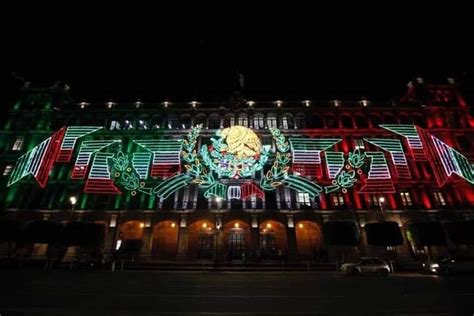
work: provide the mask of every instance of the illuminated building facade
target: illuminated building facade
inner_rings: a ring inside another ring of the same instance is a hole
[[[473,142],[474,138],[474,119],[468,106],[452,81],[444,85],[431,85],[419,80],[410,84],[407,93],[400,102],[287,100],[263,101],[246,99],[238,94],[221,102],[189,101],[137,102],[124,103],[111,101],[103,103],[74,102],[64,94],[48,91],[28,90],[12,108],[2,132],[0,168],[2,172],[1,195],[2,216],[22,221],[41,220],[64,222],[80,220],[101,223],[106,227],[105,251],[116,249],[118,241],[142,240],[140,253],[143,260],[217,258],[238,259],[244,251],[250,258],[279,259],[315,258],[324,249],[332,257],[334,249],[325,242],[321,228],[326,221],[353,220],[362,233],[362,241],[354,251],[371,254],[377,251],[366,244],[363,226],[382,218],[399,223],[403,233],[406,224],[416,219],[438,220],[470,218],[474,204]]]

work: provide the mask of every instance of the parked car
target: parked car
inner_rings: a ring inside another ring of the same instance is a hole
[[[423,264],[423,266],[426,272],[434,274],[444,274],[467,273],[474,273],[474,257],[461,257],[450,257],[435,261],[428,262]]]
[[[376,257],[362,257],[359,262],[355,263],[345,263],[341,265],[341,271],[352,274],[353,275],[366,274],[372,273],[384,275],[388,275],[391,270],[389,264],[384,260],[380,258]]]

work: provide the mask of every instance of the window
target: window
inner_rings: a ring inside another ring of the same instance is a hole
[[[238,118],[238,125],[247,127],[248,125],[248,118],[245,116],[241,116],[239,117]]]
[[[267,117],[267,122],[268,128],[277,128],[277,121],[275,116],[272,115]]]
[[[132,125],[131,121],[127,120],[125,120],[123,125],[123,129],[126,130],[128,130],[133,129],[133,125]]]
[[[20,151],[22,149],[24,141],[24,137],[22,136],[18,136],[15,141],[12,147],[12,150],[15,151]]]
[[[255,129],[263,129],[264,127],[264,117],[260,115],[261,116],[255,116],[253,119],[253,124]]]
[[[211,116],[209,119],[209,128],[212,129],[219,129],[221,126],[220,117],[216,116]]]
[[[437,205],[441,206],[445,206],[446,204],[444,197],[442,193],[443,192],[436,191],[434,192],[433,193],[434,197],[437,204]]]
[[[291,116],[287,115],[283,115],[281,118],[281,125],[282,129],[290,129],[294,128],[293,119]]]
[[[311,201],[308,193],[300,192],[298,192],[297,198],[297,202],[301,204],[302,205],[311,206]]]
[[[289,121],[287,116],[283,116],[282,119],[282,128],[284,129],[288,129],[288,121]]]
[[[8,176],[11,172],[13,168],[13,165],[6,165],[4,170],[3,172],[3,176]]]
[[[410,194],[409,192],[403,191],[405,192],[400,192],[400,195],[403,206],[411,206],[413,205]]]
[[[349,129],[353,128],[352,118],[350,116],[346,115],[342,115],[341,118],[341,123],[343,128],[347,128]]]
[[[110,129],[111,130],[120,130],[121,128],[121,126],[119,122],[114,120],[111,122]]]
[[[375,195],[371,194],[369,198],[369,202],[371,206],[380,206],[380,199],[382,199],[382,201],[385,201],[385,198],[382,196]]]
[[[342,194],[336,193],[334,194],[333,195],[333,203],[335,207],[341,206],[344,205],[344,198]]]
[[[365,149],[365,147],[363,139],[354,139],[354,145],[355,149]]]
[[[140,130],[144,130],[148,129],[147,122],[144,120],[139,120],[138,129]]]

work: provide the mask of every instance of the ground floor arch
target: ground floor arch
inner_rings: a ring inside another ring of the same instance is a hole
[[[189,225],[188,230],[188,250],[187,254],[189,258],[200,259],[212,259],[214,255],[215,245],[216,232],[215,225],[208,220],[198,220]]]
[[[223,235],[224,248],[224,252],[228,260],[237,259],[242,259],[244,254],[248,255],[251,249],[250,230],[250,225],[243,221],[239,220],[235,220],[229,222],[224,225],[223,229],[224,237]]]
[[[288,249],[287,234],[285,225],[277,221],[273,220],[266,220],[260,224],[259,229],[259,256],[263,259],[280,259],[286,256]]]
[[[140,240],[143,238],[144,230],[144,226],[143,222],[136,220],[130,220],[119,225],[119,238],[124,241],[127,240]]]
[[[178,226],[176,222],[171,220],[167,220],[158,223],[154,225],[152,235],[151,254],[152,258],[157,259],[166,259],[168,260],[176,258],[178,243]]]
[[[314,222],[307,220],[297,221],[295,228],[296,233],[297,253],[299,257],[308,258],[319,258],[321,249],[323,244],[322,238],[323,238],[321,226]]]

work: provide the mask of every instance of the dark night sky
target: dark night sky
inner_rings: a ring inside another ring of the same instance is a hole
[[[200,100],[219,99],[228,96],[235,82],[234,74],[236,68],[245,75],[246,95],[260,99],[356,99],[363,96],[373,99],[398,99],[405,90],[407,82],[416,76],[423,76],[427,81],[444,82],[449,75],[459,79],[462,90],[469,95],[474,95],[474,72],[472,51],[465,26],[445,23],[434,20],[429,22],[409,23],[395,27],[371,21],[365,25],[359,22],[335,29],[329,24],[324,28],[309,25],[304,27],[305,33],[295,30],[264,32],[257,31],[234,35],[184,37],[177,35],[162,37],[146,26],[136,29],[117,28],[68,30],[64,35],[58,35],[51,31],[8,36],[9,47],[4,58],[7,66],[3,75],[8,82],[6,95],[11,99],[20,83],[12,79],[9,73],[14,72],[36,85],[50,85],[56,80],[64,80],[71,88],[70,93],[76,100],[101,101],[109,100],[124,101],[139,99],[146,101],[160,101],[164,98],[189,100],[195,97]]]

